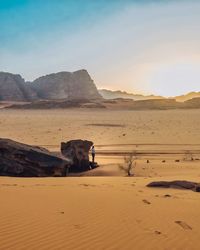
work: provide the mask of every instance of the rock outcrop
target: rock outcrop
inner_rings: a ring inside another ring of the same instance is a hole
[[[193,182],[181,180],[177,180],[175,181],[164,181],[152,182],[147,185],[147,187],[156,187],[160,188],[158,187],[165,188],[177,188],[188,189],[192,190],[196,192],[200,192],[200,183]]]
[[[6,108],[11,109],[57,109],[76,108],[87,108],[91,109],[92,108],[99,109],[106,108],[104,105],[97,101],[98,102],[94,101],[74,100],[67,100],[69,101],[61,100],[42,100],[40,101],[36,101],[29,103],[17,103],[8,105]]]
[[[3,72],[0,72],[0,101],[32,101],[37,99],[38,98],[34,90],[31,89],[28,84],[26,84],[24,80],[20,75]]]
[[[30,177],[34,177],[57,176],[65,176],[70,166],[70,161],[68,160],[54,155],[47,150],[43,148],[30,146],[25,144],[20,143],[7,139],[0,139],[0,175],[7,176]]]
[[[42,99],[55,100],[55,99],[76,100],[87,100],[98,99],[102,98],[98,92],[96,87],[93,81],[90,76],[86,70],[81,70],[74,72],[61,72],[41,77],[37,79],[30,85],[33,90],[37,92],[38,97]]]
[[[61,153],[67,158],[71,160],[72,164],[69,170],[71,172],[79,172],[86,171],[90,169],[91,164],[89,160],[89,151],[91,147],[93,144],[93,142],[85,140],[72,140],[65,143],[63,141],[61,144]]]
[[[175,101],[177,100],[173,99],[153,99],[151,100],[135,101],[133,107],[134,109],[143,110],[157,110],[174,109],[181,108],[182,106],[182,104]]]

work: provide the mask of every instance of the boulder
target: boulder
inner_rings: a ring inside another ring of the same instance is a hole
[[[17,142],[7,139],[0,139],[0,175],[7,176],[31,177],[57,176],[65,176],[70,166],[70,161],[61,157],[58,157],[54,155],[47,150],[43,148],[39,147],[31,146]]]
[[[71,172],[80,172],[89,170],[91,167],[91,163],[89,160],[89,151],[93,143],[92,141],[82,140],[72,140],[65,143],[63,141],[61,144],[61,152],[64,156],[72,161],[72,164],[69,170]]]
[[[154,187],[171,188],[177,188],[188,189],[192,190],[196,192],[200,192],[200,183],[193,182],[182,180],[177,180],[175,181],[162,181],[152,182],[147,185],[147,187]]]

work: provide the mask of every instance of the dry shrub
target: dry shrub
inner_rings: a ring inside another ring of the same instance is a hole
[[[134,152],[136,151],[132,152],[128,155],[124,157],[124,164],[122,165],[120,164],[119,166],[120,170],[124,171],[128,176],[132,176],[134,175],[133,170],[136,166],[136,161],[137,157],[136,156],[136,152]]]

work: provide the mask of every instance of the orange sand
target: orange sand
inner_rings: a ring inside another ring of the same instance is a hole
[[[97,144],[99,168],[85,174],[94,177],[40,178],[18,178],[0,177],[0,202],[1,206],[0,219],[0,250],[34,250],[38,249],[57,250],[73,249],[122,250],[158,249],[183,250],[200,250],[200,217],[199,213],[200,201],[200,194],[191,191],[174,189],[155,189],[145,187],[149,182],[159,180],[171,180],[182,179],[200,182],[200,161],[183,161],[185,149],[194,151],[194,157],[199,159],[200,141],[200,111],[196,110],[152,111],[116,111],[76,110],[19,111],[1,110],[0,115],[0,136],[35,145],[46,145],[50,150],[57,151],[61,140],[67,140],[76,138],[91,139]],[[161,154],[143,154],[138,157],[135,173],[135,177],[123,177],[124,173],[120,171],[118,165],[123,163],[123,151],[127,152],[133,150],[144,150],[148,152],[161,150]],[[107,126],[95,126],[86,124],[116,124],[123,125],[119,127]],[[149,143],[153,145],[134,145]],[[148,158],[151,163],[145,163]],[[111,150],[112,154],[105,154]],[[181,162],[174,162],[177,158]],[[119,145],[121,144],[133,144],[133,145]]]

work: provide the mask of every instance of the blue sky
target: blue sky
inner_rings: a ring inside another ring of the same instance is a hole
[[[181,94],[191,91],[200,91],[200,32],[200,1],[180,0],[158,0],[151,1],[145,0],[141,1],[125,0],[0,0],[0,71],[7,71],[21,74],[25,79],[30,80],[52,72],[65,71],[73,71],[84,68],[88,70],[99,88],[120,89],[132,92],[147,94],[151,93],[169,96]]]

